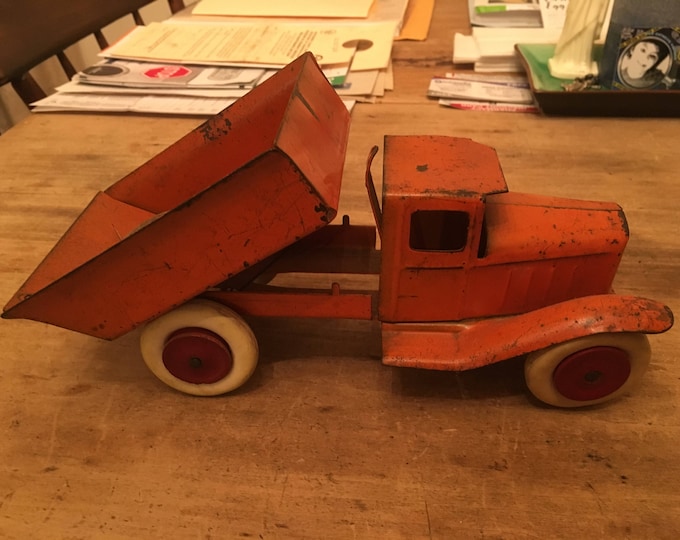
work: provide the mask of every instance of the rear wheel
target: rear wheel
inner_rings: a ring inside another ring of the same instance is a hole
[[[525,364],[525,378],[530,391],[543,402],[560,407],[580,407],[600,403],[614,399],[629,391],[638,384],[647,368],[651,357],[650,346],[646,335],[633,333],[607,333],[588,336],[562,343],[528,355]]]
[[[211,396],[227,393],[239,387],[247,381],[256,368],[258,356],[257,341],[249,326],[237,313],[217,303],[203,300],[194,300],[148,323],[141,334],[140,347],[143,358],[150,370],[161,380],[173,388],[192,395]]]

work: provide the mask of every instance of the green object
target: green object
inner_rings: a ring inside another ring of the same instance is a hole
[[[562,84],[571,82],[573,79],[562,79],[554,78],[550,73],[548,66],[548,61],[554,54],[555,44],[518,44],[516,46],[519,52],[524,59],[528,68],[528,74],[531,79],[532,89],[540,91],[563,91]]]
[[[476,12],[479,13],[486,13],[501,12],[506,11],[506,6],[500,5],[498,6],[479,6],[475,8]]]
[[[516,49],[525,63],[527,74],[530,79],[532,89],[536,91],[563,91],[562,83],[570,83],[575,79],[562,79],[553,77],[549,71],[548,60],[554,56],[555,44],[517,44]],[[602,53],[602,47],[596,45],[593,49],[593,58],[597,62]]]

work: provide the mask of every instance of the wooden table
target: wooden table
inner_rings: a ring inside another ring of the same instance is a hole
[[[191,398],[170,390],[148,372],[137,349],[138,331],[110,343],[30,321],[0,320],[0,426],[0,538],[296,538],[317,539],[440,538],[679,538],[680,532],[680,364],[676,361],[680,338],[677,329],[652,338],[653,362],[639,390],[607,406],[575,411],[547,408],[532,399],[524,387],[521,359],[462,374],[393,369],[380,365],[379,328],[371,322],[267,320],[254,322],[262,353],[255,378],[234,395],[210,399]],[[632,233],[615,285],[618,291],[662,300],[680,314],[680,232],[677,158],[680,136],[676,120],[564,118],[448,110],[424,98],[430,76],[449,70],[453,32],[467,29],[464,0],[437,4],[430,39],[421,43],[398,42],[394,49],[396,90],[376,105],[358,105],[354,111],[341,212],[351,213],[355,222],[372,222],[362,185],[366,151],[386,134],[443,134],[469,137],[497,148],[511,190],[618,202],[626,209]],[[202,120],[115,115],[35,114],[0,137],[0,295],[8,300],[97,190],[109,185],[197,125]]]

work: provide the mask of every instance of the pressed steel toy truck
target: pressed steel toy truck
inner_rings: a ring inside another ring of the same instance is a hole
[[[381,323],[383,362],[388,365],[443,370],[466,370],[527,354],[525,376],[531,392],[548,404],[571,407],[602,402],[627,392],[641,377],[651,357],[646,334],[664,332],[673,325],[672,312],[654,300],[613,294],[611,286],[628,237],[625,217],[617,204],[509,193],[495,151],[468,139],[437,136],[389,136],[385,138],[382,201],[378,199],[369,168],[378,148],[370,152],[365,179],[377,226],[331,225],[337,212],[349,125],[348,112],[309,54],[304,55],[266,82],[97,196],[4,308],[3,318],[30,318],[105,339],[113,339],[144,324],[140,344],[144,361],[161,380],[181,391],[198,395],[217,395],[240,387],[254,371],[258,355],[257,340],[242,316],[378,319]],[[335,281],[325,289],[287,287],[277,279],[288,274],[379,275],[379,286],[363,290],[345,290]]]

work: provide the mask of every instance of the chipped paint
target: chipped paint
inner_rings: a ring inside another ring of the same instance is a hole
[[[214,141],[225,137],[231,132],[232,124],[228,117],[220,120],[219,118],[215,118],[206,122],[197,129],[202,135],[206,141]]]

